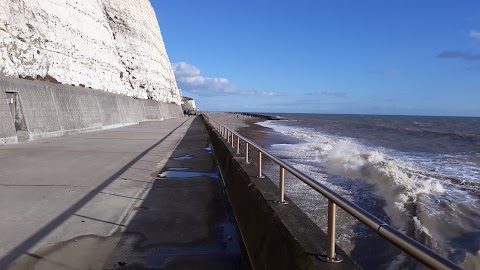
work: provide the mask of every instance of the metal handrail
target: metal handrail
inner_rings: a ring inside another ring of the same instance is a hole
[[[237,154],[240,154],[240,141],[245,142],[245,162],[249,164],[249,145],[259,151],[258,177],[262,177],[262,153],[280,166],[279,189],[279,204],[287,204],[284,198],[285,194],[284,177],[284,169],[328,199],[328,222],[327,237],[328,241],[327,253],[322,259],[328,262],[339,262],[343,259],[335,253],[335,234],[336,204],[356,219],[396,246],[409,255],[425,265],[433,269],[463,269],[451,261],[444,258],[427,247],[392,227],[383,221],[368,212],[302,172],[267,151],[260,146],[236,132],[221,124],[207,115],[202,114],[207,121],[220,135],[230,133],[231,137],[232,147],[234,147],[234,136],[238,137],[236,146]],[[225,139],[227,137],[221,136]]]

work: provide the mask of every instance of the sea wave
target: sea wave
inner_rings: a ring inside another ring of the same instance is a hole
[[[428,126],[422,126],[415,123],[418,127],[404,127],[392,126],[385,124],[378,124],[376,128],[382,128],[389,132],[401,133],[404,135],[412,135],[419,136],[432,139],[441,138],[448,138],[454,140],[468,140],[474,142],[480,142],[480,138],[477,134],[469,133],[464,133],[456,131],[449,131],[427,130]],[[365,124],[364,127],[372,127],[369,125]]]

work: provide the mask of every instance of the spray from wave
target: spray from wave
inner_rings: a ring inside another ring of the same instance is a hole
[[[363,179],[376,186],[376,194],[385,199],[386,203],[385,211],[391,219],[394,226],[408,234],[410,234],[417,230],[428,232],[428,230],[422,226],[420,221],[414,222],[415,210],[418,198],[421,194],[430,194],[435,192],[440,193],[445,191],[442,185],[437,181],[424,176],[418,168],[414,168],[412,165],[393,158],[377,151],[370,151],[359,145],[349,140],[342,139],[334,143],[331,150],[326,153],[325,158],[325,166],[328,173],[340,176],[357,179]]]

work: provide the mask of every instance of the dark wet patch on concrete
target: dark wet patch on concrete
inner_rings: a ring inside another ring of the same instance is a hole
[[[217,172],[202,172],[182,171],[175,171],[170,170],[166,171],[162,171],[158,176],[160,179],[175,178],[183,178],[202,177],[218,177],[218,176]]]
[[[226,222],[224,223],[218,223],[215,228],[215,230],[224,241],[226,240],[225,245],[225,252],[227,256],[236,256],[241,253],[241,248],[239,244],[241,240],[238,233],[235,225],[231,222]]]
[[[237,240],[225,238],[220,241],[213,241],[209,243],[190,244],[182,245],[169,245],[163,246],[159,245],[151,247],[147,249],[137,249],[130,251],[120,259],[125,265],[121,269],[175,269],[175,265],[179,262],[189,262],[190,267],[187,269],[249,269],[247,265],[243,262],[239,256],[241,250]],[[115,269],[119,268],[118,262],[112,262],[103,269]],[[206,256],[210,262],[209,267],[205,267],[204,262]],[[219,233],[225,235],[231,232],[225,233]]]
[[[190,160],[195,159],[195,156],[191,155],[182,155],[184,156],[176,157],[175,157],[171,159],[178,160]]]
[[[206,148],[203,149],[209,153],[212,153],[212,147],[210,143]]]
[[[172,171],[183,171],[191,169],[192,168],[186,167],[171,167],[167,168],[167,170]]]

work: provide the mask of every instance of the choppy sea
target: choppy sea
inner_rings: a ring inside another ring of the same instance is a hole
[[[343,115],[295,114],[278,114],[285,120],[260,122],[256,124],[270,128],[269,135],[272,140],[267,149],[319,181],[423,244],[467,269],[480,269],[480,118],[454,117]],[[424,269],[422,265],[411,259],[344,212],[339,210],[337,221],[338,244],[365,269]],[[326,200],[299,181],[289,176],[286,183],[286,194],[297,204],[322,228],[326,228]],[[274,179],[278,169],[270,163],[265,172]]]

